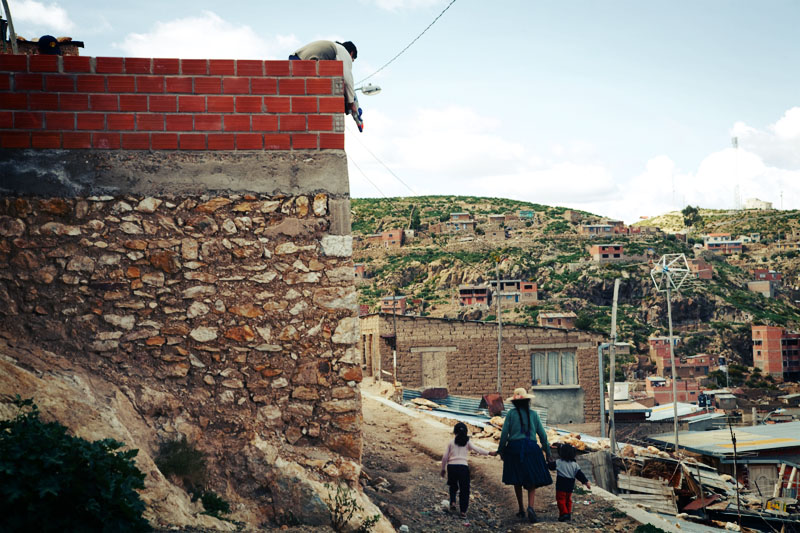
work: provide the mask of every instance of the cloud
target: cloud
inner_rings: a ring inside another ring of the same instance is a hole
[[[70,32],[76,27],[69,17],[65,9],[61,8],[57,3],[45,4],[32,0],[22,0],[18,2],[11,2],[12,16],[17,28],[18,33],[23,30],[30,31],[38,30],[41,31],[49,31],[62,34]]]
[[[792,108],[773,124],[761,129],[737,122],[730,134],[739,137],[739,149],[729,148],[708,154],[696,168],[682,169],[669,155],[661,154],[648,159],[640,172],[632,176],[621,176],[614,173],[607,159],[594,145],[580,140],[547,146],[532,146],[504,137],[498,121],[467,107],[450,106],[438,109],[418,109],[405,117],[387,116],[378,111],[367,110],[365,134],[349,127],[346,149],[349,157],[361,170],[350,164],[351,186],[353,196],[380,196],[376,187],[389,197],[413,194],[369,153],[374,154],[418,194],[451,194],[493,196],[577,208],[632,223],[644,215],[651,216],[681,209],[688,204],[709,208],[733,209],[737,184],[741,200],[757,197],[780,207],[783,192],[783,208],[800,208],[800,108]],[[368,183],[361,171],[375,184]]]
[[[407,9],[428,8],[426,7],[435,6],[440,4],[444,4],[444,0],[362,0],[362,3],[369,4],[373,4],[379,8],[390,11],[395,11]]]
[[[237,25],[227,21],[210,11],[204,11],[198,16],[192,16],[165,22],[157,22],[149,33],[129,33],[122,42],[112,45],[128,56],[151,57],[210,58],[264,59],[285,58],[292,49],[301,43],[294,35],[281,35],[266,37],[259,35],[249,25]]]

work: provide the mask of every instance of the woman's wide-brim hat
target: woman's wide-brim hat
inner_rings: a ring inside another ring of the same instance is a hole
[[[513,395],[504,401],[510,402],[516,400],[534,399],[534,395],[527,392],[525,388],[517,388],[513,390]]]

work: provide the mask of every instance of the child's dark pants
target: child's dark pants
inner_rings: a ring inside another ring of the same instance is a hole
[[[560,515],[571,514],[572,508],[572,493],[563,491],[556,491],[556,499]]]
[[[459,503],[461,512],[466,513],[468,507],[470,491],[470,473],[468,465],[447,465],[448,482],[449,488],[450,502],[455,504],[456,493],[459,492]]]

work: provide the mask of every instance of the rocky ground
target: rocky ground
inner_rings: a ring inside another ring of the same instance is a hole
[[[406,524],[410,531],[456,532],[460,531],[491,532],[502,531],[511,532],[631,531],[638,525],[601,498],[580,490],[574,496],[574,517],[572,523],[559,523],[553,485],[537,490],[536,509],[541,523],[532,525],[515,518],[516,504],[512,488],[501,484],[502,464],[498,458],[478,456],[470,458],[473,491],[468,516],[469,526],[458,516],[442,510],[441,502],[448,499],[446,482],[439,476],[441,455],[452,435],[450,426],[423,414],[415,419],[366,396],[363,403],[364,425],[363,471],[370,477],[365,491],[397,528]],[[485,447],[490,450],[490,443],[484,442]]]

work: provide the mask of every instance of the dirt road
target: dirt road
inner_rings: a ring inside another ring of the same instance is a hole
[[[458,515],[452,515],[442,509],[441,502],[448,499],[446,482],[439,475],[441,455],[452,436],[452,422],[436,420],[426,415],[410,416],[365,395],[363,400],[364,434],[363,469],[370,479],[365,491],[397,528],[406,524],[411,532],[452,532],[463,531],[486,532],[504,531],[509,532],[633,531],[638,524],[617,511],[612,505],[579,489],[574,496],[573,522],[559,524],[553,484],[537,490],[536,511],[541,523],[531,525],[513,516],[517,509],[512,487],[504,486],[501,481],[502,463],[497,457],[472,456],[470,460],[472,479],[472,496],[468,513],[468,527]],[[475,443],[491,450],[496,449],[496,443],[480,441]],[[365,387],[366,391],[378,392],[377,388]]]

